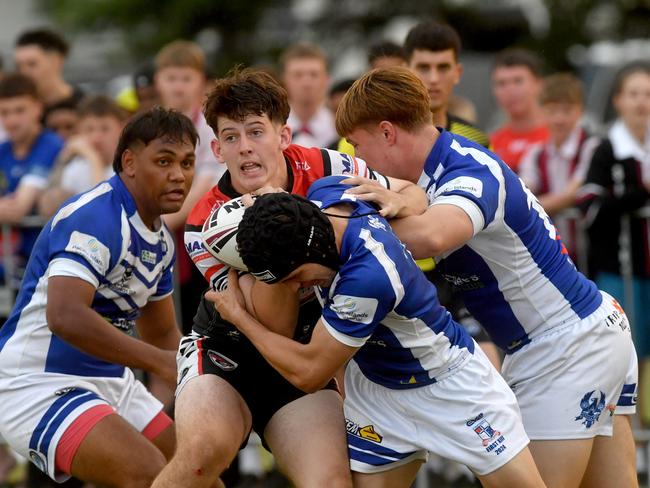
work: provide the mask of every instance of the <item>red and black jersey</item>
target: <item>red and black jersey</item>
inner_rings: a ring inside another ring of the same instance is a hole
[[[356,175],[377,180],[385,187],[389,187],[388,178],[368,168],[364,160],[329,149],[309,148],[291,144],[284,152],[288,178],[288,191],[304,196],[313,182],[322,177],[331,175],[344,174]],[[202,243],[201,234],[203,224],[213,210],[233,198],[241,196],[232,186],[230,174],[227,170],[217,185],[210,190],[199,200],[190,213],[186,223],[184,238],[187,251],[196,266],[206,279],[213,290],[224,290],[227,284],[228,267],[220,262],[207,251]],[[219,318],[211,304],[202,301],[194,321],[193,329],[203,335],[210,335],[218,329],[233,327]]]

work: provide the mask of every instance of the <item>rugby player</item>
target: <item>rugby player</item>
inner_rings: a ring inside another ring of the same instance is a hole
[[[355,146],[356,153],[373,161],[375,167],[386,174],[416,182],[427,192],[431,205],[424,214],[391,221],[394,229],[415,257],[440,256],[439,271],[461,295],[468,309],[488,332],[493,340],[506,354],[501,372],[517,397],[534,459],[548,487],[607,486],[636,486],[635,451],[628,413],[634,413],[636,400],[637,362],[628,320],[616,301],[577,271],[546,212],[528,188],[495,154],[464,138],[432,127],[428,110],[426,89],[408,69],[375,70],[359,79],[346,94],[337,113],[337,130]],[[350,190],[362,199],[364,188]]]
[[[250,342],[216,312],[213,303],[203,300],[193,322],[193,332],[181,340],[178,358],[179,382],[177,390],[175,415],[178,437],[176,454],[154,483],[154,487],[192,487],[211,486],[232,461],[253,428],[273,453],[279,468],[297,486],[328,487],[351,486],[351,479],[347,457],[341,397],[332,383],[309,395],[287,381],[271,367]],[[242,194],[275,188],[303,195],[316,179],[331,174],[347,174],[370,178],[364,189],[372,193],[386,215],[403,215],[426,210],[426,195],[413,183],[386,178],[369,169],[364,161],[332,150],[291,145],[291,131],[287,124],[289,106],[285,90],[266,72],[247,69],[235,72],[216,82],[205,104],[205,117],[217,136],[212,143],[217,159],[225,162],[227,169],[220,181],[195,206],[187,221],[185,238],[187,250],[213,290],[227,287],[229,268],[215,259],[203,246],[200,233],[203,225],[213,209]],[[287,321],[263,312],[268,305],[292,300],[296,292],[260,283],[253,288],[251,307],[266,326],[297,340],[307,341],[320,315],[320,308],[311,288],[303,291],[299,315]]]
[[[133,375],[132,366],[156,374],[173,386],[176,376],[175,352],[180,340],[172,297],[173,239],[161,220],[161,214],[179,211],[192,183],[197,134],[189,118],[176,112],[157,108],[133,118],[123,129],[113,163],[116,175],[87,192],[67,201],[45,226],[36,243],[14,309],[0,331],[0,432],[10,445],[55,480],[62,481],[72,476],[97,485],[115,487],[148,487],[174,451],[174,433],[171,419],[162,410],[162,406]],[[133,337],[136,327],[141,339]]]
[[[304,391],[318,391],[334,372],[346,365],[344,406],[350,460],[356,487],[410,487],[429,450],[470,467],[485,487],[544,487],[531,455],[514,394],[467,333],[438,302],[435,288],[426,278],[385,221],[370,204],[350,198],[340,176],[330,176],[314,182],[306,196],[324,209],[302,197],[280,193],[261,196],[245,213],[238,230],[237,241],[240,254],[250,273],[240,279],[245,282],[256,278],[266,283],[281,283],[294,289],[315,285],[323,310],[309,343],[301,345],[267,329],[246,311],[249,282],[240,287],[236,272],[231,272],[227,291],[207,293],[207,298],[214,300],[222,316],[237,326],[280,374]],[[287,313],[280,306],[275,313]]]

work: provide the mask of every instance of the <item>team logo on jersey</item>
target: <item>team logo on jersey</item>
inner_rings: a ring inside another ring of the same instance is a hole
[[[342,164],[344,169],[344,173],[352,173],[353,164],[352,159],[350,155],[344,153],[340,153],[341,161]]]
[[[312,168],[311,167],[307,161],[294,161],[296,169],[304,171],[308,171]]]
[[[374,216],[369,216],[368,219],[368,225],[376,229],[386,230],[386,226],[385,225],[380,219]]]
[[[141,256],[140,258],[142,262],[149,264],[155,265],[157,260],[157,253],[150,251],[146,250],[142,250],[141,252]]]
[[[208,350],[207,354],[210,359],[216,366],[225,371],[231,371],[237,368],[238,364],[225,356],[213,350]]]
[[[618,302],[614,299],[612,299],[612,305],[614,309],[611,314],[610,314],[605,318],[605,322],[608,327],[618,326],[624,331],[629,329],[629,323],[626,316],[624,311]]]
[[[437,189],[434,196],[437,196],[444,193],[456,192],[469,193],[477,198],[481,198],[483,191],[483,185],[482,181],[476,178],[467,176],[464,176],[455,178],[445,183]]]
[[[351,435],[373,442],[377,443],[381,443],[383,439],[383,436],[377,432],[372,424],[367,425],[362,427],[357,423],[351,420],[346,418],[346,429],[349,435]]]
[[[29,458],[32,463],[42,472],[47,474],[47,463],[46,459],[44,455],[30,448],[29,453]]]
[[[335,295],[329,307],[340,319],[355,322],[367,324],[371,323],[374,318],[378,304],[378,300],[374,298],[360,297],[345,295]]]
[[[598,421],[602,412],[605,407],[605,393],[599,390],[592,390],[594,391],[587,392],[580,401],[580,405],[581,411],[579,415],[575,417],[574,421],[579,421],[588,428]]]
[[[129,286],[129,282],[133,275],[134,270],[134,266],[127,264],[124,267],[124,271],[118,282],[116,283],[109,284],[109,288],[120,293],[130,295],[134,293]]]
[[[493,428],[482,412],[477,416],[466,421],[466,425],[472,429],[481,440],[482,445],[486,448],[486,452],[490,452],[494,451],[497,456],[507,448],[504,444],[505,438],[501,433],[501,432]]]
[[[55,396],[63,396],[77,389],[77,387],[71,386],[72,387],[67,387],[59,389],[60,390],[55,391]]]
[[[108,248],[92,235],[87,234],[77,231],[73,231],[66,246],[65,251],[79,255],[85,259],[98,273],[103,274],[106,272],[110,259],[110,252]]]
[[[480,279],[478,275],[456,275],[444,273],[441,273],[442,277],[453,286],[456,290],[461,291],[467,291],[479,289],[485,286]]]

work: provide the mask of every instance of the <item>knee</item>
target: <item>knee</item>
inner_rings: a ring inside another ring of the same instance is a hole
[[[178,463],[182,465],[194,475],[200,477],[204,476],[217,477],[230,466],[237,454],[239,445],[198,437],[189,442],[183,443],[178,445],[177,450],[172,460],[173,463]]]
[[[304,480],[290,480],[297,486],[308,486],[311,488],[353,488],[352,478],[350,470],[340,471],[333,471],[325,473],[310,473]]]

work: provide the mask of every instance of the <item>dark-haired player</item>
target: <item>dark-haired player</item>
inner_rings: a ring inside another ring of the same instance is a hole
[[[228,290],[206,295],[215,301],[220,312],[239,328],[265,357],[289,382],[306,391],[317,391],[335,371],[346,365],[344,406],[351,466],[356,487],[410,487],[428,450],[470,466],[485,487],[515,486],[528,488],[544,486],[531,455],[514,394],[468,334],[438,302],[434,285],[430,284],[387,223],[370,204],[353,199],[338,175],[317,180],[306,195],[324,209],[302,197],[281,193],[261,196],[245,213],[238,230],[237,243],[242,259],[253,276],[266,283],[280,283],[287,287],[314,286],[323,310],[309,343],[301,345],[267,329],[246,311],[244,294],[240,290],[236,273],[231,271]],[[250,288],[251,275],[241,277],[245,291]],[[277,315],[291,313],[291,309],[277,307]]]
[[[276,372],[236,328],[218,315],[212,303],[203,300],[195,317],[192,333],[182,339],[179,354],[179,379],[175,414],[178,432],[178,447],[173,459],[154,483],[155,487],[209,487],[232,461],[252,428],[262,437],[273,453],[280,468],[296,486],[329,487],[350,486],[351,481],[346,451],[341,399],[335,389],[329,388],[307,395]],[[229,269],[211,256],[203,246],[200,234],[203,224],[212,210],[232,198],[269,186],[304,195],[316,179],[329,174],[365,175],[391,187],[391,192],[377,183],[370,185],[384,211],[391,215],[407,211],[409,201],[423,211],[425,196],[410,183],[387,179],[369,170],[364,161],[332,150],[291,145],[291,131],[287,124],[289,109],[286,92],[271,76],[261,71],[243,70],[217,81],[205,104],[205,117],[217,136],[212,149],[228,168],[218,184],[199,201],[188,218],[186,229],[186,248],[212,289],[225,289]],[[258,284],[253,288],[251,308],[267,327],[299,340],[307,339],[321,311],[311,289],[303,290],[299,316],[283,321],[264,313],[266,306],[295,298],[295,292],[282,287]]]
[[[55,480],[62,481],[71,475],[101,486],[147,488],[173,452],[175,440],[170,418],[162,411],[162,406],[133,375],[131,367],[155,373],[172,385],[176,378],[175,352],[180,338],[171,297],[174,256],[173,240],[160,218],[162,214],[179,211],[193,180],[196,132],[190,120],[181,114],[157,108],[136,117],[124,128],[114,159],[115,176],[63,205],[46,225],[36,242],[14,310],[0,331],[0,433],[10,445]],[[141,340],[132,337],[136,326]]]
[[[64,63],[69,51],[69,44],[60,34],[52,30],[44,28],[25,31],[20,34],[16,41],[14,55],[16,68],[20,73],[30,77],[37,85],[39,96],[44,105],[43,121],[47,116],[50,108],[65,101],[75,106],[80,102],[84,95],[83,91],[78,87],[70,84],[64,80],[63,73]]]

